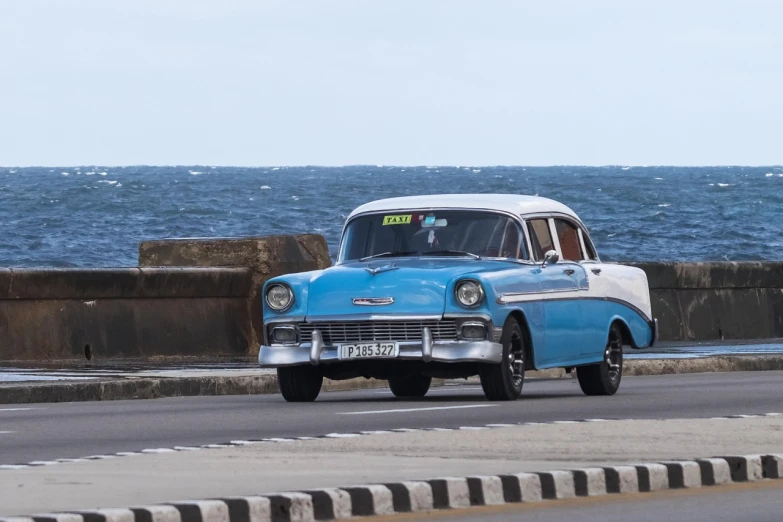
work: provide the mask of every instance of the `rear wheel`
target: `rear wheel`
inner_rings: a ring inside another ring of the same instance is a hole
[[[604,359],[601,363],[587,366],[576,367],[577,377],[582,390],[587,396],[604,395],[613,395],[618,390],[622,376],[623,364],[623,346],[624,342],[620,326],[616,322],[611,326],[606,347],[604,351]]]
[[[420,375],[414,375],[405,377],[393,377],[388,380],[389,386],[393,394],[397,397],[421,397],[425,396],[429,389],[431,384],[432,378],[428,376]]]
[[[318,396],[322,387],[323,377],[319,369],[311,366],[296,366],[294,367],[282,367],[277,369],[278,382],[281,393],[285,400],[289,402],[313,402]]]
[[[525,365],[524,356],[525,352],[523,331],[515,318],[509,317],[506,321],[502,332],[501,341],[503,352],[501,363],[497,364],[483,364],[479,371],[481,385],[487,399],[494,401],[509,401],[516,400],[521,394],[524,381]]]

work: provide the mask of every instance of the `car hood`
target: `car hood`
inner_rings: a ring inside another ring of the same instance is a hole
[[[484,272],[498,269],[498,263],[463,258],[455,259],[384,259],[338,265],[320,272],[310,280],[307,313],[308,318],[348,314],[443,314],[446,303],[446,293],[450,283],[457,277],[479,271]],[[394,302],[390,304],[371,306],[353,304],[353,298],[393,298]]]

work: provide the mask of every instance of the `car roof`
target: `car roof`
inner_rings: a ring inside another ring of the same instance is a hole
[[[537,196],[510,194],[439,194],[437,195],[423,195],[389,198],[369,202],[358,207],[349,214],[348,219],[358,214],[369,212],[392,211],[407,209],[451,208],[474,209],[497,210],[519,215],[554,212],[562,213],[581,221],[573,210],[561,203],[551,199]]]

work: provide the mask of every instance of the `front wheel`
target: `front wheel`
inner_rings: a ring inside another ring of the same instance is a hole
[[[500,341],[503,346],[502,359],[499,364],[483,364],[479,371],[481,385],[487,399],[494,401],[512,401],[517,399],[521,394],[524,381],[525,367],[524,354],[525,356],[524,337],[521,327],[515,318],[509,317],[505,323]]]
[[[319,394],[323,383],[323,376],[317,368],[310,366],[296,366],[292,367],[282,367],[277,369],[278,383],[281,393],[284,399],[289,402],[310,402],[315,401]]]
[[[583,393],[588,396],[605,395],[614,395],[619,388],[623,369],[623,340],[622,331],[619,324],[615,323],[611,326],[606,347],[604,351],[604,359],[601,363],[585,366],[577,367],[576,371],[578,380]]]
[[[392,377],[388,379],[389,386],[393,394],[397,397],[421,397],[425,396],[429,389],[431,384],[432,378],[424,375],[416,375],[407,377]]]

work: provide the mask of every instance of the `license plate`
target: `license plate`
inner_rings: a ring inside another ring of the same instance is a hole
[[[393,358],[398,356],[399,352],[399,348],[397,342],[376,342],[372,343],[342,344],[339,349],[339,355],[340,359],[354,359],[377,358]]]

